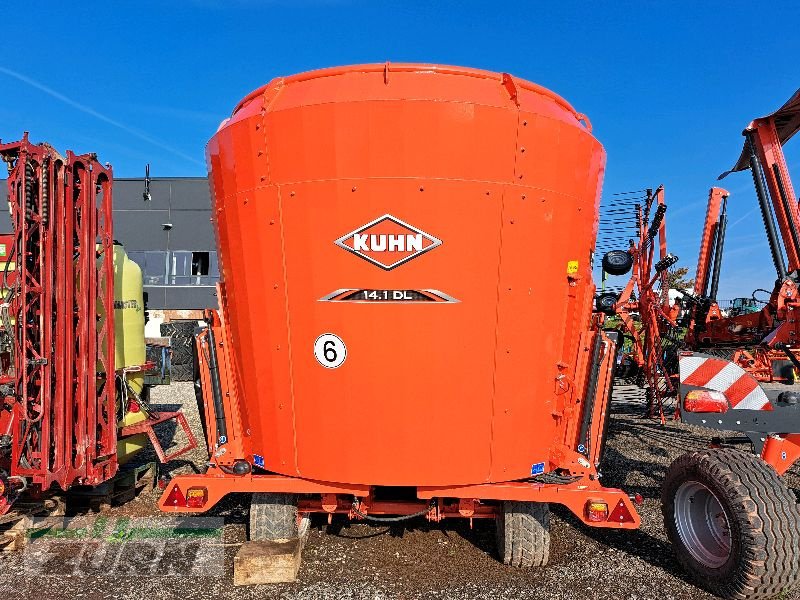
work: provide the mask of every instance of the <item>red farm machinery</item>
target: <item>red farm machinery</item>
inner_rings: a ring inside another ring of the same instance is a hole
[[[664,420],[664,401],[677,398],[686,421],[730,423],[738,412],[720,401],[728,387],[749,401],[759,382],[736,364],[685,349],[678,322],[686,311],[670,302],[666,275],[678,259],[667,252],[664,188],[648,191],[634,213],[636,234],[625,249],[605,252],[602,267],[616,276],[634,272],[622,295],[597,292],[591,276],[604,157],[587,118],[549,90],[508,75],[453,67],[385,64],[330,69],[276,79],[243,99],[207,145],[207,157],[221,264],[220,305],[196,339],[197,377],[210,462],[206,473],[173,478],[159,502],[162,511],[183,513],[208,511],[231,492],[251,492],[250,537],[257,541],[297,536],[311,513],[382,522],[410,519],[487,518],[496,522],[498,551],[503,562],[520,567],[544,565],[548,557],[549,504],[564,504],[585,526],[630,529],[640,523],[629,495],[601,483],[612,374],[622,342],[627,339],[649,395],[650,413]],[[670,467],[663,493],[665,522],[680,560],[702,585],[727,598],[769,597],[793,586],[800,571],[800,519],[792,494],[768,462],[752,454],[721,448],[684,455]],[[767,457],[795,448],[761,420],[769,411],[751,410],[747,430]],[[721,392],[709,383],[718,364],[736,372]],[[620,314],[622,330],[607,330],[606,316]],[[678,376],[678,367],[693,370],[696,379]]]
[[[782,147],[800,128],[800,90],[775,113],[753,120],[744,131],[745,142],[741,155],[732,169],[723,174],[720,180],[731,173],[750,169],[776,276],[775,284],[768,290],[756,290],[749,303],[741,302],[733,308],[732,314],[723,315],[717,303],[717,291],[726,229],[728,191],[715,187],[710,190],[699,259],[687,340],[693,348],[706,350],[731,360],[763,382],[794,382],[800,365],[796,353],[800,348],[800,329],[796,315],[800,307],[798,296],[798,279],[800,272],[800,221],[797,208],[797,202]],[[767,299],[760,301],[754,296],[758,291],[765,292]],[[755,304],[763,305],[757,310],[751,307]]]
[[[633,271],[621,295],[610,292],[597,298],[598,309],[619,320],[618,335],[628,340],[627,363],[617,368],[629,376],[633,370],[646,394],[648,416],[665,421],[665,407],[672,408],[673,418],[714,431],[709,449],[680,456],[668,470],[662,493],[665,527],[682,565],[707,589],[726,598],[757,598],[778,595],[793,587],[800,571],[800,516],[795,495],[782,477],[800,457],[800,393],[784,384],[796,381],[798,343],[797,303],[800,250],[798,206],[781,146],[800,129],[800,91],[775,113],[753,121],[744,131],[745,147],[732,172],[750,168],[777,279],[761,310],[747,310],[745,302],[731,314],[724,313],[717,301],[726,230],[728,191],[715,187],[710,190],[693,290],[677,290],[677,299],[670,301],[668,271],[678,260],[666,251],[666,208],[661,187],[636,203],[628,218],[639,234],[624,251],[612,251],[602,265],[611,275],[621,275],[632,263]],[[747,440],[753,452],[736,449],[736,438]],[[654,260],[654,246],[659,245],[659,261]]]
[[[667,275],[678,259],[667,252],[664,189],[647,192],[635,210],[635,233],[627,249],[605,252],[602,268],[615,276],[634,271],[622,294],[596,293],[589,257],[596,251],[598,202],[605,157],[586,117],[550,91],[509,75],[453,67],[387,64],[328,69],[274,80],[243,99],[208,144],[207,155],[221,265],[220,304],[196,339],[196,374],[210,461],[205,474],[178,476],[168,484],[159,504],[164,512],[206,512],[230,492],[251,492],[250,539],[265,540],[297,537],[312,513],[379,522],[397,522],[412,518],[490,518],[496,522],[498,551],[503,562],[519,567],[545,565],[549,556],[549,504],[562,504],[587,526],[629,529],[640,525],[631,497],[601,483],[606,426],[615,364],[623,341],[647,391],[650,415],[665,420],[664,403],[677,401],[676,415],[691,423],[748,433],[757,453],[715,447],[679,457],[668,470],[662,496],[665,525],[681,564],[705,587],[726,598],[766,598],[793,587],[800,571],[800,518],[793,494],[779,477],[800,453],[792,435],[778,434],[798,415],[791,395],[770,396],[742,366],[691,347],[704,336],[685,335],[687,318],[696,334],[721,315],[703,298],[717,289],[721,250],[725,216],[704,239],[702,287],[675,304],[670,301]],[[776,325],[786,319],[789,282],[775,291]],[[606,315],[620,315],[622,327],[608,330]]]
[[[499,558],[512,567],[541,567],[549,561],[550,505],[562,505],[584,526],[620,530],[640,527],[635,498],[605,482],[606,438],[615,372],[633,376],[645,391],[646,416],[664,423],[670,417],[714,432],[708,448],[679,456],[667,470],[661,496],[665,530],[683,567],[701,586],[726,599],[768,598],[790,591],[800,577],[800,510],[784,476],[800,457],[800,393],[785,385],[799,378],[800,213],[781,147],[800,129],[800,91],[776,112],[747,126],[743,153],[731,171],[751,170],[777,279],[762,306],[754,297],[726,311],[717,301],[726,233],[728,192],[715,186],[710,191],[693,289],[670,294],[670,272],[679,261],[667,247],[667,205],[664,186],[614,198],[608,219],[633,230],[621,247],[603,247],[599,207],[606,155],[587,118],[557,94],[507,73],[438,65],[386,63],[333,68],[274,79],[241,100],[207,144],[207,159],[220,264],[219,309],[208,311],[193,343],[195,388],[209,460],[203,473],[179,475],[166,483],[158,508],[176,514],[207,512],[230,493],[251,493],[249,539],[273,542],[301,536],[313,514],[381,523],[462,518],[494,521]],[[112,237],[112,170],[91,154],[60,153],[47,144],[32,144],[26,135],[18,142],[0,144],[0,156],[7,165],[13,233],[0,237],[0,524],[22,500],[107,484],[149,439],[162,462],[194,449],[196,441],[181,412],[155,412],[148,403],[141,271]],[[188,443],[166,453],[153,428],[169,420],[182,428]],[[604,289],[606,275],[630,277],[619,292]],[[593,279],[594,255],[602,254],[603,288],[598,291]],[[730,432],[751,445],[752,453],[735,447]]]
[[[604,487],[599,480],[615,344],[600,328],[601,315],[593,313],[592,256],[605,155],[587,118],[549,90],[507,74],[436,65],[382,64],[328,69],[274,80],[243,99],[207,145],[207,154],[221,267],[220,309],[208,315],[209,326],[197,336],[197,362],[210,463],[206,473],[174,477],[159,502],[165,512],[209,511],[228,492],[251,492],[250,538],[269,539],[294,537],[312,513],[385,523],[422,516],[433,522],[448,518],[495,519],[500,559],[517,567],[541,566],[549,559],[549,504],[562,504],[587,526],[630,530],[640,524],[632,499],[622,490]]]
[[[0,156],[8,166],[8,184],[13,232],[0,240],[3,300],[0,309],[0,514],[12,519],[11,507],[21,495],[36,502],[55,492],[95,486],[114,479],[123,463],[150,438],[160,458],[165,458],[152,427],[169,419],[186,424],[183,414],[149,412],[144,378],[144,313],[141,272],[113,238],[111,165],[102,165],[93,154],[60,153],[47,144],[31,144],[26,134],[20,142],[0,143]],[[190,431],[189,440],[182,452],[194,446]]]

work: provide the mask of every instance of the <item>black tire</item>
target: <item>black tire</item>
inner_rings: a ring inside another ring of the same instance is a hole
[[[507,501],[502,503],[499,513],[496,518],[496,536],[498,552],[500,558],[504,564],[522,568],[543,566],[547,564],[549,557],[550,536],[549,531],[549,505],[545,503]]]
[[[189,364],[183,364],[179,365],[171,365],[170,377],[171,381],[181,382],[193,380],[193,365]]]
[[[189,338],[194,336],[194,331],[197,326],[196,321],[175,321],[167,323],[161,323],[160,328],[161,336],[164,337]]]
[[[616,314],[615,307],[619,299],[618,295],[612,292],[606,292],[596,297],[595,306],[597,311],[610,315]]]
[[[263,493],[253,493],[251,502],[249,540],[274,540],[291,539],[305,534],[310,523],[308,516],[298,519],[297,500],[296,496],[291,494]]]
[[[633,265],[633,257],[629,252],[622,250],[613,250],[606,253],[602,259],[602,268],[608,274],[617,276],[626,274],[630,271]]]
[[[160,332],[162,337],[171,337],[175,335],[176,328],[174,323],[160,323]]]
[[[171,365],[190,365],[192,362],[192,351],[190,347],[176,346],[171,347]]]
[[[195,339],[194,335],[186,337],[180,336],[173,336],[171,339],[171,346],[176,348],[176,346],[181,348],[190,349],[194,343]]]
[[[676,459],[668,469],[662,489],[662,508],[666,531],[680,563],[703,588],[726,599],[745,599],[769,598],[792,589],[800,576],[800,512],[794,495],[771,467],[754,455],[733,449],[724,448],[688,453]]]
[[[185,321],[179,322],[162,323],[160,327],[162,336],[170,338],[171,360],[172,365],[192,365],[192,349],[194,345],[195,333],[197,326],[196,321]],[[180,380],[188,380],[186,379],[177,379]]]

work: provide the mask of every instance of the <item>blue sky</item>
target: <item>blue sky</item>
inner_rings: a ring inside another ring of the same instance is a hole
[[[742,143],[741,131],[751,119],[779,107],[800,85],[800,37],[794,29],[800,18],[800,2],[700,2],[398,2],[197,0],[181,2],[81,2],[66,10],[56,10],[48,3],[30,3],[22,10],[5,10],[0,28],[6,40],[0,66],[0,139],[17,140],[24,129],[63,150],[94,151],[114,165],[116,177],[140,176],[149,161],[154,176],[204,175],[204,144],[240,98],[273,77],[336,64],[393,61],[438,62],[507,71],[555,90],[592,119],[595,133],[609,152],[604,194],[666,184],[671,249],[693,273],[708,187],[736,159]],[[731,193],[730,220],[720,299],[749,294],[756,287],[771,287],[774,279],[749,173],[731,175],[723,184]],[[800,140],[793,140],[785,150],[800,190]]]

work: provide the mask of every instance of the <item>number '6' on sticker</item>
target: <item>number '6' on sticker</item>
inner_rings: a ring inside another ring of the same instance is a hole
[[[315,340],[314,347],[314,355],[319,364],[327,368],[337,368],[344,363],[347,355],[347,349],[345,344],[341,338],[335,334],[331,333],[324,333]]]

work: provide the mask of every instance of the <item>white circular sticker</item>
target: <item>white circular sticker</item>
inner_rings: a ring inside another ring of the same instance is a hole
[[[334,334],[330,333],[326,333],[319,336],[314,343],[314,354],[318,362],[323,366],[327,368],[337,368],[342,365],[346,358],[347,354],[347,349],[341,338]]]

